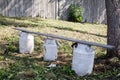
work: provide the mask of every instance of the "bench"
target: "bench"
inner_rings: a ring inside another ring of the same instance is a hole
[[[58,39],[70,41],[83,44],[91,46],[95,46],[104,48],[109,49],[114,49],[115,47],[116,46],[102,44],[93,42],[91,42],[80,40],[70,38],[62,37],[64,36],[59,36],[51,34],[39,33],[41,32],[35,32],[23,29],[18,27],[17,27],[13,29],[17,30],[28,33],[35,34],[39,35],[53,38]]]
[[[73,45],[73,51],[72,66],[72,70],[74,70],[77,75],[82,76],[89,74],[93,73],[92,72],[94,61],[94,57],[95,53],[94,49],[93,49],[89,46],[95,46],[104,48],[109,49],[114,49],[115,47],[111,45],[107,45],[93,42],[91,42],[80,40],[70,38],[62,37],[64,36],[59,36],[51,34],[47,34],[38,32],[35,32],[27,30],[26,30],[18,27],[13,29],[18,30],[23,32],[22,33],[27,35],[31,34],[35,34],[48,37],[58,39],[70,41],[77,43],[78,43],[77,46],[78,47],[74,47]],[[57,47],[56,45],[52,45],[51,47],[51,43],[50,45],[47,45],[47,48],[44,44],[44,60],[47,61],[45,60],[49,61],[53,61],[57,59]],[[24,38],[23,43],[21,40],[22,44],[24,45],[25,42],[25,45],[27,41],[28,41],[29,44],[30,42],[29,43],[30,36],[32,39],[31,41],[32,45],[33,46],[34,46],[34,42],[33,38],[34,39],[32,35],[29,36],[29,38],[29,40],[28,38],[28,37],[26,38],[27,37],[23,35]],[[23,48],[22,49],[26,48],[23,46]],[[55,42],[55,40],[52,41]],[[26,45],[28,46],[30,44]],[[27,40],[26,39],[28,39],[28,40]]]

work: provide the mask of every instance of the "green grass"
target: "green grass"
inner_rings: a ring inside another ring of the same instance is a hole
[[[105,59],[101,59],[97,58],[100,57],[106,54],[106,50],[102,48],[94,47],[92,47],[96,50],[94,69],[92,74],[88,76],[80,77],[76,75],[74,71],[71,70],[72,54],[72,42],[61,40],[57,40],[60,44],[59,49],[59,53],[58,59],[54,62],[44,62],[43,59],[43,47],[44,41],[46,37],[34,35],[35,37],[35,51],[31,54],[19,54],[19,50],[18,46],[19,40],[19,31],[12,29],[15,27],[19,27],[34,31],[45,33],[55,34],[56,35],[63,36],[76,39],[94,42],[105,44],[106,44],[106,25],[100,24],[94,24],[82,23],[84,24],[57,20],[44,19],[38,18],[18,18],[20,17],[15,18],[11,18],[0,16],[0,80],[108,80],[112,79],[119,73],[120,69],[120,61],[118,58],[114,58],[110,60],[107,62],[105,62]],[[56,64],[58,65],[54,68],[48,68],[47,66],[51,64],[52,63]]]

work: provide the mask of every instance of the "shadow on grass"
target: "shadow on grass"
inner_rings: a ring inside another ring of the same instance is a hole
[[[13,71],[17,71],[13,73],[20,74],[18,73],[22,71],[26,71],[21,75],[24,75],[25,78],[29,78],[30,80],[31,76],[36,79],[36,76],[40,75],[44,77],[44,78],[42,78],[43,80],[46,76],[47,80],[49,77],[49,74],[52,74],[52,75],[50,75],[50,77],[52,76],[52,80],[54,77],[55,79],[56,80],[58,76],[59,78],[60,73],[61,74],[60,78],[65,77],[63,78],[72,80],[77,79],[82,79],[86,78],[90,79],[94,78],[98,79],[102,80],[100,79],[109,80],[119,80],[120,76],[115,76],[119,73],[120,67],[119,69],[120,65],[120,64],[116,62],[112,61],[109,61],[105,59],[101,58],[95,59],[94,69],[94,73],[100,74],[98,75],[94,75],[76,78],[75,77],[76,77],[74,72],[72,71],[70,65],[71,67],[71,64],[62,64],[62,66],[59,59],[59,63],[60,65],[55,68],[52,68],[48,70],[47,69],[46,67],[50,64],[52,63],[50,62],[45,62],[44,63],[43,58],[42,56],[38,58],[32,58],[32,56],[37,56],[41,54],[33,55],[25,54],[28,56],[23,56],[21,57],[16,55],[20,55],[18,54],[11,54],[5,55],[7,54],[1,54],[0,56],[3,56],[8,59],[16,61],[15,62],[15,64],[10,64],[10,67],[9,68],[11,69],[9,73],[11,73],[12,69]],[[60,59],[67,58],[64,55],[59,57],[63,57]],[[35,70],[31,73],[30,69]],[[36,72],[36,71],[40,72],[39,74],[37,73]],[[36,64],[39,64],[37,67]],[[69,66],[65,66],[65,65],[69,65]],[[39,67],[40,69],[37,68]],[[42,66],[42,71],[41,69]],[[53,63],[55,63],[54,61]],[[28,71],[28,75],[27,73]],[[14,76],[16,76],[15,74]],[[73,77],[71,77],[72,75]]]
[[[9,60],[16,61],[13,63],[9,63],[9,66],[10,70],[5,73],[5,74],[9,73],[15,75],[10,78],[11,79],[16,79],[17,76],[17,79],[21,79],[26,78],[24,79],[26,80],[27,77],[28,79],[29,80],[35,79],[38,78],[37,80],[40,79],[44,80],[48,79],[46,80],[54,79],[52,80],[57,80],[58,77],[60,77],[60,79],[64,77],[65,79],[69,78],[67,79],[72,79],[68,77],[69,74],[69,76],[74,74],[74,73],[71,69],[70,64],[64,64],[59,61],[55,62],[49,62],[49,61],[47,62],[43,61],[43,57],[42,56],[38,58],[34,58],[33,56],[38,56],[41,54],[31,54],[33,55],[27,54],[23,55],[22,53],[23,56],[20,56],[20,54],[15,53],[17,54],[1,54],[0,56],[4,56],[4,58]],[[57,67],[53,68],[48,68],[47,66],[51,64],[52,63],[58,64],[57,65]],[[22,75],[22,77],[19,77],[20,76]],[[62,57],[64,56],[59,56]],[[32,69],[32,73],[31,71]],[[5,79],[4,77],[3,79]],[[18,75],[19,73],[19,76]],[[32,79],[31,78],[32,76]]]
[[[43,57],[42,56],[38,58],[33,58],[33,56],[39,56],[39,54],[32,54],[34,55],[25,54],[23,55],[19,53],[16,53],[12,54],[0,54],[0,56],[4,56],[6,58],[16,61],[16,62],[21,60],[25,62],[25,64],[27,60],[28,61],[29,60],[31,64],[35,62],[36,61],[42,61],[43,59]],[[22,55],[22,56],[21,57],[21,55]],[[26,65],[27,67],[27,64]]]
[[[16,26],[23,27],[34,27],[39,26],[37,24],[29,23],[24,23],[24,21],[22,21],[22,20],[26,20],[24,19],[26,18],[18,18],[20,17],[12,18],[8,18],[8,19],[5,17],[0,17],[1,18],[0,21],[0,25],[3,25],[8,27],[9,26],[13,26],[18,27]],[[18,22],[15,20],[21,20],[20,23],[20,21]]]
[[[52,27],[60,30],[65,30],[78,32],[85,34],[93,35],[96,36],[106,38],[108,36],[102,35],[91,33],[85,31],[77,30],[73,30],[75,29],[64,27],[66,28],[61,27],[63,28],[59,27],[54,27],[56,26]]]
[[[28,19],[33,22],[35,23],[39,23],[36,21],[40,21],[40,19],[34,18],[36,19],[32,19],[21,17],[8,17],[8,20],[7,17],[1,16],[0,17],[0,25],[10,26],[21,27],[33,27],[40,26],[40,25],[31,23],[30,22],[28,23],[24,23],[24,20]],[[47,24],[43,23],[45,24],[43,24],[42,25],[42,26],[46,25],[48,27],[55,28],[61,30],[65,30],[79,32],[85,34],[93,35],[96,36],[105,38],[108,36],[98,34],[90,33],[85,31],[77,30],[71,28],[63,27],[58,27]],[[20,21],[18,22],[15,20],[21,20],[21,23]],[[41,21],[42,21],[42,20],[41,19]]]
[[[29,56],[30,57],[26,56],[22,57],[16,55],[18,54],[12,55],[14,54],[6,54],[8,55],[4,54],[1,54],[0,56],[4,56],[5,59],[8,59],[4,61],[9,65],[6,69],[6,70],[3,69],[4,72],[5,70],[4,74],[0,76],[0,79],[4,79],[7,80],[5,79],[10,80],[21,80],[19,79],[26,80],[32,80],[40,75],[41,76],[43,75],[45,71],[43,70],[45,70],[43,66],[42,60],[42,56],[41,58],[32,58]],[[35,64],[38,64],[35,62],[41,62],[39,66]],[[1,70],[0,68],[0,72],[1,74]],[[40,76],[39,78],[41,78]],[[44,64],[45,66],[45,63]]]

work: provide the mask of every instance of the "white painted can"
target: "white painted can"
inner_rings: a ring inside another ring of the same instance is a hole
[[[19,44],[19,52],[22,53],[32,53],[34,50],[34,36],[28,33],[22,32],[20,33]]]
[[[43,44],[44,48],[44,60],[47,61],[55,61],[57,58],[58,49],[57,46],[58,48],[56,41],[57,40],[51,39],[46,39],[44,45]]]
[[[94,61],[94,57],[95,53],[93,49],[87,45],[79,44],[75,47],[74,45],[73,49],[73,53],[72,66],[72,70],[74,70],[77,75],[80,76],[90,75],[92,73]]]

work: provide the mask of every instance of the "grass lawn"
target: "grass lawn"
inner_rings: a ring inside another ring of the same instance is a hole
[[[19,54],[18,42],[19,38],[19,31],[12,29],[15,27],[19,27],[34,31],[45,33],[48,33],[66,37],[71,38],[82,40],[99,43],[106,44],[106,25],[99,24],[77,23],[70,22],[57,20],[44,19],[38,18],[11,18],[0,16],[0,80],[109,80],[113,79],[117,80],[119,78],[115,78],[118,73],[120,73],[120,61],[117,57],[113,58],[106,62],[105,59],[98,58],[106,54],[106,50],[102,48],[92,46],[94,48],[96,53],[95,56],[95,62],[93,72],[91,75],[82,77],[77,76],[74,71],[71,70],[72,54],[72,42],[61,40],[57,40],[60,44],[59,49],[58,58],[56,61],[52,62],[47,62],[43,61],[43,47],[44,41],[46,37],[34,35],[35,37],[35,49],[33,53],[31,54]],[[54,68],[48,68],[48,66],[52,63],[58,65]]]

